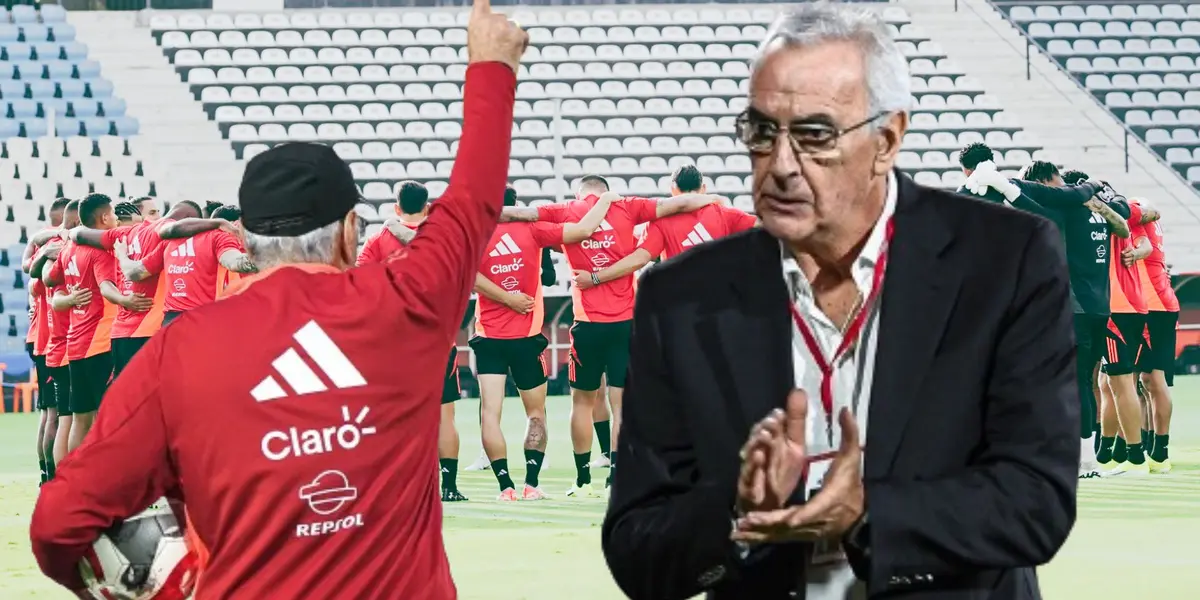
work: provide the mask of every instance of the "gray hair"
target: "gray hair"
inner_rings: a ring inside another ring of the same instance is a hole
[[[751,72],[755,70],[765,55],[777,45],[808,47],[832,41],[849,41],[858,45],[866,59],[869,114],[908,111],[912,106],[913,100],[907,59],[897,45],[885,21],[876,11],[851,4],[833,4],[825,2],[801,3],[780,16],[771,27],[750,66]]]
[[[334,243],[340,231],[341,220],[335,222],[299,236],[272,236],[260,235],[245,231],[244,236],[246,252],[260,271],[283,264],[296,263],[309,263],[330,264],[334,263]]]

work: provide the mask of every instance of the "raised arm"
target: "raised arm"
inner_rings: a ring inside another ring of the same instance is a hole
[[[697,469],[697,450],[685,420],[678,416],[687,412],[687,399],[681,396],[667,369],[664,357],[659,300],[674,291],[665,288],[655,272],[648,273],[638,294],[631,339],[629,368],[619,449],[622,459],[620,468],[613,470],[614,483],[602,529],[602,547],[609,569],[619,587],[628,597],[638,599],[687,599],[704,591],[708,570],[721,566],[730,577],[739,570],[734,543],[730,540],[733,507],[736,499],[735,482],[718,480]]]
[[[515,72],[507,64],[495,62],[474,62],[468,66],[464,92],[464,125],[458,152],[447,190],[433,206],[417,237],[409,244],[407,255],[386,264],[396,290],[410,300],[412,309],[428,314],[449,335],[458,329],[472,289],[484,248],[495,227],[503,200],[509,159],[515,89]]]
[[[887,498],[887,502],[870,506],[869,541],[871,555],[868,585],[873,594],[889,590],[889,580],[898,572],[928,573],[935,581],[946,575],[1034,566],[1048,562],[1062,546],[1076,518],[1077,470],[1080,452],[1075,426],[1079,418],[1079,399],[1075,376],[1075,353],[1067,268],[1060,236],[1044,221],[1023,241],[1019,277],[997,339],[989,372],[994,374],[987,387],[984,441],[977,451],[975,463],[959,473],[927,481],[865,480],[867,498]],[[953,515],[954,526],[947,527],[946,515]]]
[[[97,416],[93,427],[81,447],[59,465],[55,478],[40,489],[30,525],[32,549],[42,573],[72,591],[80,591],[85,587],[79,572],[79,562],[102,532],[115,522],[137,514],[176,488],[176,479],[170,461],[168,439],[160,403],[160,358],[164,332],[155,335],[126,368],[126,376],[114,379],[105,396],[105,407]],[[112,469],[111,465],[123,465],[128,468]]]
[[[600,196],[597,202],[584,216],[579,222],[566,224],[563,228],[562,243],[567,244],[579,242],[590,237],[600,225],[614,200],[619,200],[621,196],[612,192],[606,192]]]
[[[1040,205],[1052,209],[1061,209],[1077,207],[1084,204],[1103,188],[1102,184],[1094,182],[1081,182],[1073,186],[1055,187],[1027,181],[1015,180],[1011,182],[1019,189],[1018,194],[1024,194]],[[1010,190],[998,190],[1012,201],[1014,197]]]
[[[205,232],[228,226],[229,222],[222,219],[186,218],[178,220],[166,221],[159,225],[156,230],[159,237],[163,239],[174,239],[192,237]]]
[[[35,246],[43,246],[47,243],[57,238],[61,239],[63,229],[45,229],[30,236],[29,243]]]

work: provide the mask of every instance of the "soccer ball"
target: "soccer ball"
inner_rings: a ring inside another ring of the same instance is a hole
[[[197,573],[196,555],[188,545],[182,518],[183,508],[180,503],[163,498],[139,514],[114,525],[104,532],[81,561],[80,570],[91,597],[102,600],[183,600],[191,597]]]

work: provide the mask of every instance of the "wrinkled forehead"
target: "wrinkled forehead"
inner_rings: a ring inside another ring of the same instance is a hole
[[[866,57],[859,45],[849,40],[835,40],[818,42],[810,45],[796,45],[778,37],[765,47],[756,64],[749,83],[749,105],[764,115],[781,122],[805,119],[812,116],[823,115],[834,118],[862,119],[869,105]]]

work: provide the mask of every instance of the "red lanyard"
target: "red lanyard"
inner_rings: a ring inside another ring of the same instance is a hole
[[[885,239],[873,271],[871,290],[845,331],[841,342],[831,358],[827,359],[810,326],[798,310],[794,301],[788,303],[794,322],[809,352],[821,373],[820,397],[827,424],[827,432],[832,444],[833,402],[833,383],[834,365],[849,351],[856,345],[874,305],[881,293],[894,227],[893,222],[890,218],[885,227]]]

